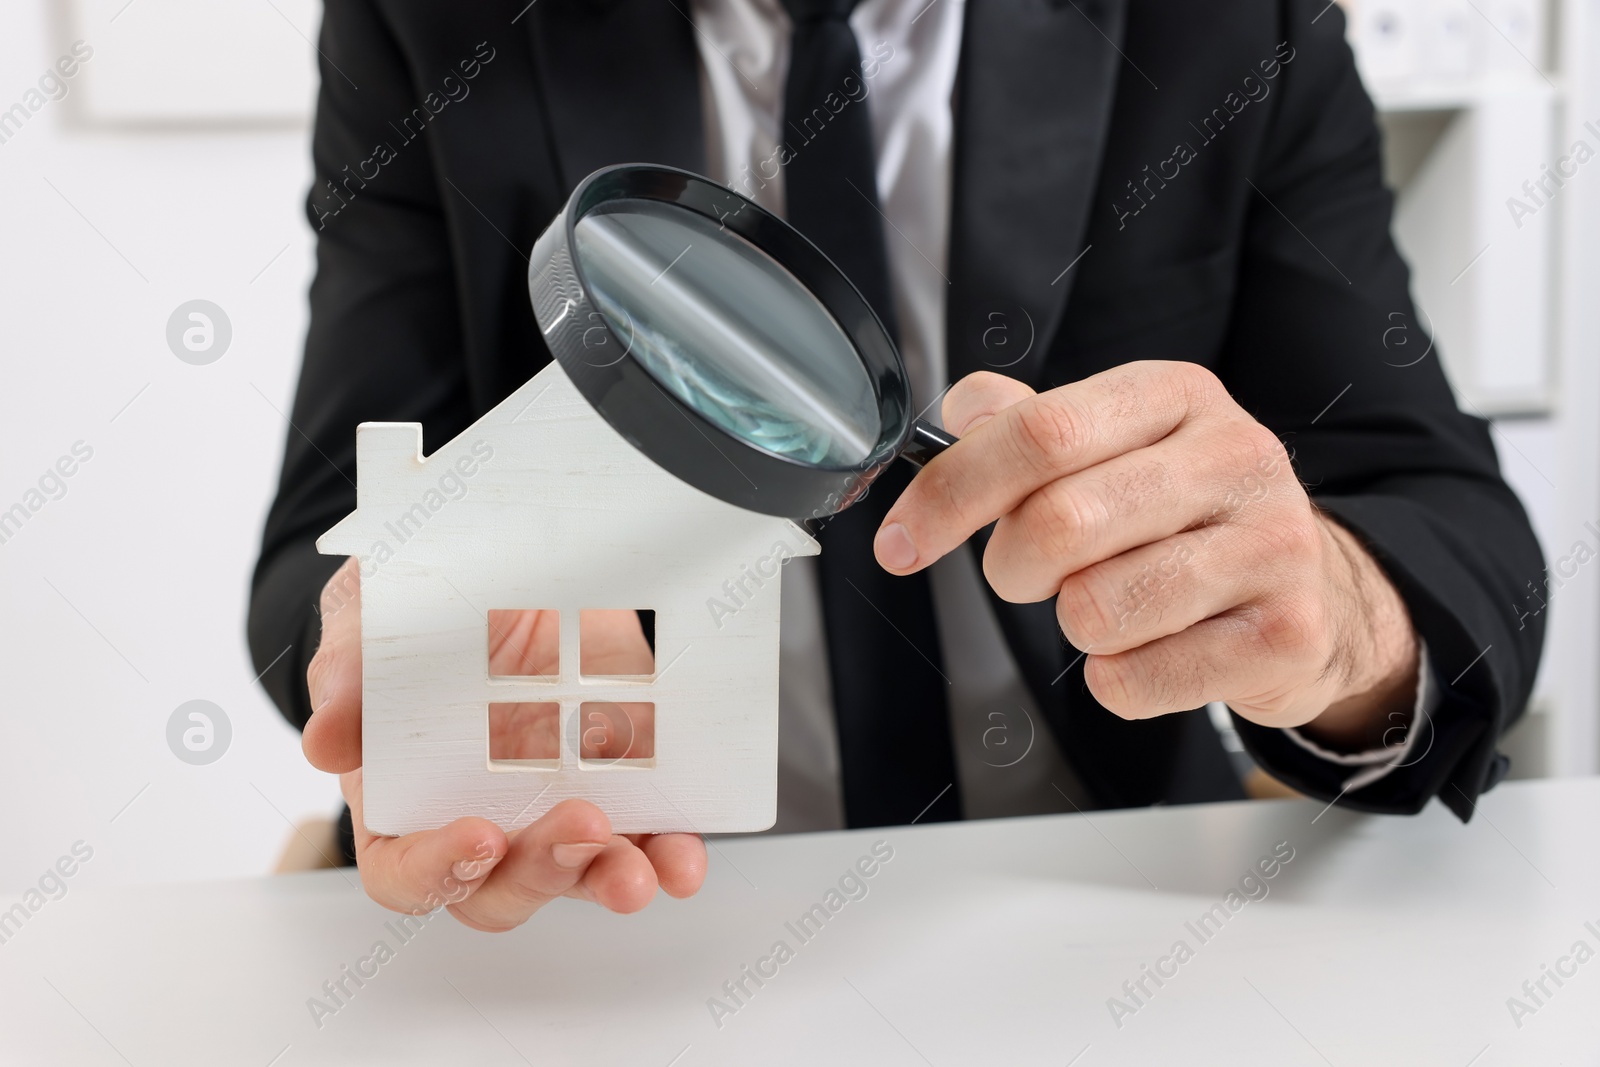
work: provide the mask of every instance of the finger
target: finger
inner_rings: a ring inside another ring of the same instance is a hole
[[[1140,647],[1109,656],[1088,656],[1084,677],[1093,696],[1110,711],[1126,719],[1148,718],[1201,707],[1212,701],[1224,701],[1241,714],[1273,727],[1299,726],[1313,719],[1326,703],[1324,686],[1303,686],[1308,671],[1314,676],[1327,662],[1327,641],[1308,612],[1300,610],[1296,602],[1280,599],[1247,604]]]
[[[889,510],[873,545],[879,563],[894,574],[906,574],[925,567],[967,540],[976,531],[1010,511],[1043,484],[1161,440],[1183,422],[1227,398],[1211,372],[1191,364],[1153,361],[1126,365],[1018,402],[988,419],[927,465]]]
[[[360,578],[358,561],[352,557],[342,564],[321,591],[320,608],[322,630],[318,648],[307,668],[307,686],[313,713],[303,729],[302,748],[311,765],[330,773],[344,773],[361,766],[361,683]]]
[[[958,437],[965,435],[1000,412],[1036,394],[1032,388],[1015,379],[987,371],[980,371],[968,375],[953,385],[944,398],[942,405],[942,420],[945,428]]]
[[[1190,528],[1238,519],[1252,506],[1259,512],[1278,481],[1299,488],[1278,438],[1253,420],[1241,419],[1232,424],[1187,424],[1154,445],[1118,456],[1085,470],[1045,484],[999,520],[984,553],[984,573],[1000,598],[1022,604],[1053,596],[1068,575],[1143,545],[1155,543]]]
[[[484,931],[504,931],[518,926],[554,898],[567,893],[580,883],[593,861],[611,845],[610,823],[604,813],[587,801],[571,799],[557,805],[539,819],[516,833],[506,854],[488,880],[464,902],[451,906],[452,914],[468,925]]]
[[[655,868],[643,850],[624,837],[617,836],[593,861],[585,873],[579,895],[620,914],[629,914],[641,910],[653,899],[659,884]]]
[[[1180,632],[1197,623],[1241,605],[1273,589],[1280,578],[1271,560],[1257,560],[1239,544],[1240,532],[1224,524],[1185,533],[1134,549],[1071,574],[1061,583],[1056,603],[1056,615],[1064,636],[1076,648],[1098,656],[1113,655]]]
[[[506,836],[495,823],[479,818],[462,818],[442,828],[392,838],[373,834],[364,825],[360,770],[341,776],[341,787],[351,808],[358,866],[366,892],[374,901],[392,910],[418,914],[467,899],[482,886],[509,849]]]
[[[643,840],[636,842],[652,865],[661,888],[671,896],[682,899],[691,896],[701,888],[707,872],[708,862],[706,847],[703,840],[696,834],[673,833],[645,836]]]

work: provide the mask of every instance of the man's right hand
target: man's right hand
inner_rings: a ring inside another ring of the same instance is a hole
[[[358,866],[368,895],[388,909],[416,914],[444,905],[458,920],[475,929],[494,932],[514,929],[556,896],[586,899],[622,914],[647,906],[658,887],[677,898],[692,896],[702,884],[708,864],[704,842],[694,834],[614,835],[606,815],[591,803],[575,799],[562,802],[529,826],[508,834],[488,819],[465,817],[440,828],[391,838],[372,834],[364,827],[361,782],[361,694],[362,682],[358,563],[350,558],[329,581],[322,592],[322,637],[306,675],[314,713],[303,731],[303,748],[310,762],[319,769],[340,775],[341,789],[351,809]],[[532,642],[547,628],[526,619],[526,632]],[[530,643],[520,642],[515,654],[539,656]],[[626,649],[634,638],[628,631],[617,635],[618,648]]]

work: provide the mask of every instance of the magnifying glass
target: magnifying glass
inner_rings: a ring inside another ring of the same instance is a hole
[[[886,330],[863,296],[825,254],[786,222],[726,187],[686,171],[655,165],[620,165],[598,170],[583,181],[537,242],[530,258],[529,287],[537,320],[552,353],[583,395],[610,425],[660,466],[696,488],[748,510],[791,518],[822,518],[857,501],[897,456],[921,466],[956,440],[911,414],[911,385],[903,362]]]

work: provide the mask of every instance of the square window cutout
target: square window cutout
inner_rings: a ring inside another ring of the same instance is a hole
[[[591,701],[580,704],[576,726],[579,736],[580,764],[585,767],[629,767],[646,768],[654,766],[655,704],[651,702],[627,702]]]
[[[559,676],[559,611],[546,609],[491,609],[487,614],[489,674],[490,678],[523,678],[536,677],[553,679]]]
[[[558,769],[560,765],[560,705],[555,702],[500,702],[488,704],[489,761],[492,768],[509,769]]]
[[[642,679],[652,677],[656,671],[655,648],[656,611],[649,609],[584,609],[579,612],[579,671],[585,677]]]

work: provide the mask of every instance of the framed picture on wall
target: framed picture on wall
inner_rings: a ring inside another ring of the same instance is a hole
[[[64,51],[81,41],[78,53],[91,52],[74,81],[70,114],[75,122],[96,126],[138,126],[297,125],[308,122],[314,101],[320,4],[313,0],[258,0],[220,3],[215,0],[52,0],[58,37]]]

